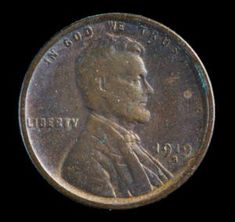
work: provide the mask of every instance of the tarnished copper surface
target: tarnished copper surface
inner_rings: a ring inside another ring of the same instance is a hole
[[[47,181],[64,194],[77,201],[98,207],[111,208],[130,208],[140,206],[161,199],[173,191],[188,179],[199,165],[206,152],[212,133],[214,121],[214,102],[212,89],[206,70],[197,56],[187,43],[171,30],[155,21],[136,15],[116,13],[112,13],[89,17],[74,23],[62,31],[49,41],[38,54],[32,63],[26,75],[22,88],[20,104],[20,122],[22,134],[26,148],[34,164]]]

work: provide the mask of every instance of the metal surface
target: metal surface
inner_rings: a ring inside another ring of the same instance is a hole
[[[214,122],[214,102],[212,88],[205,68],[195,53],[186,42],[171,30],[155,21],[136,15],[117,13],[111,13],[89,17],[74,23],[59,33],[46,44],[33,61],[26,75],[22,89],[20,102],[19,115],[22,135],[29,155],[37,168],[46,180],[64,194],[77,201],[97,207],[112,208],[130,208],[140,206],[160,199],[166,196],[186,181],[193,173],[203,159],[211,138]]]

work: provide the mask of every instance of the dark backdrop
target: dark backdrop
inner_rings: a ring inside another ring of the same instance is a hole
[[[176,220],[189,220],[193,219],[202,220],[206,217],[211,220],[214,216],[224,218],[228,216],[231,196],[231,188],[232,173],[228,173],[232,166],[228,159],[233,150],[227,141],[233,141],[229,134],[234,130],[227,127],[232,125],[232,119],[225,109],[233,100],[226,95],[233,95],[232,88],[228,87],[228,80],[232,74],[227,68],[233,63],[228,60],[232,59],[225,50],[232,51],[233,44],[232,23],[232,16],[231,7],[225,3],[191,1],[187,3],[168,1],[124,1],[119,0],[99,1],[84,0],[82,1],[58,1],[54,4],[47,2],[37,1],[2,4],[1,35],[3,39],[1,46],[7,49],[4,55],[3,65],[7,68],[2,74],[7,80],[2,82],[3,96],[1,107],[7,113],[2,116],[1,126],[2,130],[2,149],[5,153],[1,156],[3,173],[1,178],[2,196],[5,196],[2,210],[8,218],[14,217],[31,221],[41,218],[45,220],[52,217],[54,221],[62,218],[66,221],[101,220],[117,221],[128,220]],[[157,20],[175,31],[187,41],[197,53],[206,67],[214,89],[216,104],[216,121],[214,133],[207,155],[196,172],[182,187],[159,202],[135,209],[122,211],[111,211],[92,208],[72,201],[58,192],[44,180],[33,166],[26,152],[20,136],[18,121],[18,104],[20,89],[25,73],[31,61],[42,46],[59,30],[73,22],[84,17],[105,12],[123,12],[139,14]]]

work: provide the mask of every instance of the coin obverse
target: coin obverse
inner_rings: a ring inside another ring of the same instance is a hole
[[[44,178],[58,190],[70,198],[79,202],[97,207],[113,209],[133,208],[159,200],[172,192],[184,183],[194,172],[202,160],[207,150],[212,134],[214,122],[214,102],[213,93],[209,78],[203,64],[195,53],[187,43],[173,31],[157,22],[142,16],[122,13],[108,13],[85,18],[72,24],[54,36],[40,51],[33,61],[24,79],[20,99],[19,115],[21,132],[27,151],[34,164]]]

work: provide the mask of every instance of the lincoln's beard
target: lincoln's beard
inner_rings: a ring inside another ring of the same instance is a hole
[[[130,123],[133,122],[133,123],[136,122],[145,123],[149,121],[151,116],[150,112],[146,107],[138,105],[134,106],[126,106],[126,103],[125,106],[121,106],[121,104],[118,105],[114,111],[113,109],[113,113],[115,113],[116,117],[118,117],[125,121],[130,122]]]
[[[144,123],[149,121],[151,117],[150,111],[145,107],[140,106],[136,106],[138,107],[135,107],[131,113],[131,116],[133,120],[139,122]]]

